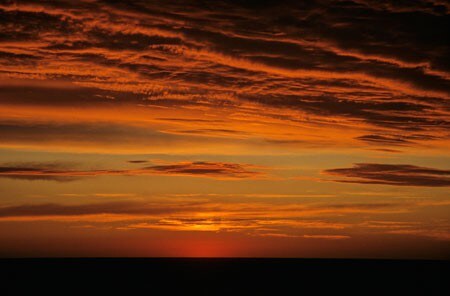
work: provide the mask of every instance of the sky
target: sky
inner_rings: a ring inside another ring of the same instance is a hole
[[[450,2],[443,0],[392,1],[382,0],[335,0],[289,1],[219,0],[215,1],[163,0],[142,1],[64,0],[0,1],[0,257],[256,257],[450,259]]]

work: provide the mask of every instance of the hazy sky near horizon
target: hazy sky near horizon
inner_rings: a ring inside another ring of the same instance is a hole
[[[450,258],[450,44],[450,2],[443,0],[393,1],[358,0],[271,1],[231,0],[207,1],[158,0],[150,1],[46,0],[38,1],[0,1],[0,256],[200,256],[386,258]]]

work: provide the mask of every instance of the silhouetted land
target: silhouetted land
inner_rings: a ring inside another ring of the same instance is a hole
[[[366,295],[370,292],[385,295],[393,293],[400,295],[448,295],[449,287],[450,261],[400,260],[351,260],[329,259],[269,259],[227,258],[122,258],[77,259],[0,259],[2,288],[6,295],[42,295],[46,293],[55,293],[61,295],[74,292],[80,295],[93,295],[94,292],[103,295],[108,292],[117,292],[123,295],[184,295],[188,294],[203,295],[314,295],[325,291],[327,295],[333,295],[338,293]]]

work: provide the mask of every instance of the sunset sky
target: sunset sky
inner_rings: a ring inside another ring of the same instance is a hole
[[[80,256],[97,257],[132,256],[382,258],[450,259],[450,2],[443,0],[260,1],[230,0],[205,1],[171,0],[132,1],[64,0],[0,1],[0,257]]]

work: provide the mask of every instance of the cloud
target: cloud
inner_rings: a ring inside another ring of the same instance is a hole
[[[77,114],[68,122],[63,119],[65,112],[49,122],[40,118],[35,121],[28,118],[22,121],[16,119],[0,121],[0,136],[2,140],[0,146],[5,147],[25,147],[44,150],[55,150],[83,152],[92,151],[105,153],[116,152],[143,153],[184,153],[188,148],[198,153],[216,151],[221,151],[224,147],[228,147],[230,152],[236,151],[241,143],[231,138],[214,138],[213,142],[208,136],[186,135],[159,130],[154,126],[143,126],[142,122],[129,122],[125,117],[123,122],[108,121],[109,116],[113,116],[114,112],[108,114],[99,122],[95,122],[93,117],[95,110],[90,111],[87,118],[77,118]],[[102,117],[101,111],[99,109],[96,117]],[[34,112],[39,113],[39,109],[34,109]],[[33,113],[33,108],[27,111]],[[18,112],[26,112],[23,110]]]
[[[136,169],[95,170],[80,170],[56,168],[52,165],[35,163],[4,166],[0,166],[0,177],[6,178],[31,180],[72,181],[84,177],[107,176],[131,176],[154,175],[183,176],[202,177],[218,179],[237,179],[260,178],[266,175],[262,172],[251,170],[256,168],[260,169],[262,168],[246,164],[242,164],[218,162],[183,162],[171,164],[149,166]],[[142,163],[146,161],[139,161],[136,163]]]
[[[429,238],[437,240],[450,241],[450,230],[445,220],[440,220],[436,219],[427,225],[417,221],[369,221],[362,223],[364,227],[371,228],[383,231],[388,234],[405,235],[417,236],[422,237]]]
[[[345,235],[314,235],[309,234],[301,235],[296,235],[281,233],[261,233],[256,235],[264,237],[286,238],[294,238],[315,239],[334,240],[349,239],[352,237]]]
[[[450,241],[450,230],[445,230],[423,229],[414,229],[408,230],[391,230],[386,232],[390,234],[406,235],[410,235],[424,237],[439,240],[446,241]]]
[[[356,139],[370,143],[375,144],[391,146],[400,146],[405,145],[412,144],[412,142],[399,136],[400,137],[372,134],[374,135],[366,135],[357,137]]]
[[[68,205],[51,203],[47,204],[24,205],[12,206],[6,206],[0,207],[0,217],[32,217],[63,216],[74,216],[97,215],[109,214],[116,215],[155,215],[168,214],[183,211],[200,209],[196,204],[188,204],[173,206],[159,206],[150,203],[134,202],[110,202],[108,203],[99,203],[75,205]]]
[[[348,183],[373,184],[391,185],[402,186],[415,186],[438,187],[450,186],[450,170],[445,170],[402,164],[385,164],[363,163],[359,163],[350,168],[345,168],[329,169],[324,171],[326,174],[345,177],[348,179],[338,179],[333,181],[339,182]]]
[[[237,135],[242,134],[246,134],[244,133],[239,131],[226,129],[214,129],[208,128],[210,129],[206,129],[186,130],[182,130],[171,132],[177,134],[177,133],[182,134],[204,135],[215,136],[227,136],[235,134]]]
[[[201,162],[190,162],[174,164],[152,166],[144,168],[161,174],[172,175],[204,176],[207,176],[221,178],[252,178],[262,176],[262,173],[248,170],[248,168],[255,168],[255,166],[218,162]]]
[[[359,210],[354,206],[348,209],[344,206],[333,209],[328,209],[318,205],[300,206],[293,204],[288,205],[257,203],[241,203],[235,204],[206,201],[181,201],[176,202],[166,201],[152,202],[130,201],[76,204],[46,203],[40,204],[28,204],[0,206],[0,221],[37,221],[107,223],[115,226],[119,223],[118,229],[150,229],[176,231],[210,231],[241,232],[251,235],[262,235],[270,233],[308,238],[303,236],[303,231],[327,231],[326,235],[322,234],[314,238],[332,239],[340,234],[331,235],[329,231],[336,232],[344,231],[352,225],[345,223],[320,220],[316,217],[323,215],[344,215],[349,212],[376,213],[380,211],[384,213],[390,213],[385,209],[371,209],[363,208]]]
[[[356,139],[372,144],[376,145],[387,146],[410,146],[416,144],[416,140],[421,141],[433,140],[437,138],[431,135],[422,134],[400,135],[391,135],[371,134],[369,135],[365,135],[357,137]]]
[[[152,201],[136,200],[74,204],[70,203],[52,203],[0,205],[0,222],[33,222],[42,221],[70,223],[76,227],[80,223],[89,223],[94,229],[107,227],[111,229],[143,231],[148,230],[179,231],[236,232],[252,236],[264,236],[330,240],[349,239],[357,232],[387,234],[406,234],[429,237],[437,240],[448,239],[448,228],[445,223],[425,222],[407,222],[388,220],[379,220],[380,215],[389,215],[393,220],[401,213],[407,213],[417,208],[433,206],[442,207],[442,203],[428,204],[406,202],[388,203],[344,203],[330,205],[326,202],[319,203],[315,202],[302,204],[291,202],[287,203],[273,202],[242,202],[238,203],[218,202],[216,197],[212,199],[195,200],[185,197],[177,200],[171,199]],[[358,221],[370,217],[377,217],[378,220],[368,221]],[[433,230],[427,235],[427,229]],[[117,195],[106,194],[108,197]]]
[[[352,237],[345,235],[305,235],[302,237],[306,238],[315,239],[320,239],[335,240],[348,239]]]
[[[127,201],[98,203],[72,204],[51,203],[37,204],[5,205],[0,207],[0,216],[7,220],[11,218],[38,218],[47,219],[52,216],[56,221],[64,221],[66,216],[108,215],[118,215],[119,221],[125,214],[125,220],[141,220],[149,218],[157,218],[158,224],[171,225],[175,224],[187,226],[193,224],[201,223],[230,224],[244,226],[252,228],[266,228],[287,226],[293,228],[324,229],[343,229],[349,226],[349,223],[331,222],[327,220],[320,220],[316,217],[340,216],[354,213],[375,214],[385,214],[402,212],[409,207],[419,207],[427,205],[403,203],[374,203],[358,204],[346,203],[329,206],[325,203],[311,204],[288,203],[284,204],[263,202],[248,202],[232,203],[184,198],[175,202],[167,201],[150,202],[138,201]],[[86,217],[95,221],[96,217]]]
[[[325,131],[339,125],[359,132],[352,136],[364,143],[391,146],[420,144],[421,140],[410,138],[419,132],[430,135],[430,140],[446,139],[449,127],[450,69],[447,65],[450,48],[446,42],[449,6],[443,1],[419,1],[406,5],[402,2],[358,0],[348,1],[317,0],[304,3],[297,1],[273,1],[263,3],[224,0],[212,5],[205,5],[192,1],[44,1],[8,1],[0,4],[0,67],[0,109],[16,107],[13,113],[6,110],[2,113],[17,114],[27,108],[46,107],[61,108],[48,113],[55,117],[63,110],[75,108],[121,108],[125,106],[149,107],[177,111],[156,116],[161,122],[178,127],[157,126],[162,130],[191,137],[208,136],[249,139],[256,129],[252,123],[262,121],[273,130],[281,125],[320,128]],[[298,136],[285,139],[279,130],[267,142],[282,147],[284,142],[307,146],[311,139]],[[116,118],[124,126],[124,118],[132,111],[116,112]],[[43,120],[39,115],[27,117],[28,122]],[[202,118],[202,114],[224,114],[216,118]],[[387,128],[390,136],[384,136]]]

